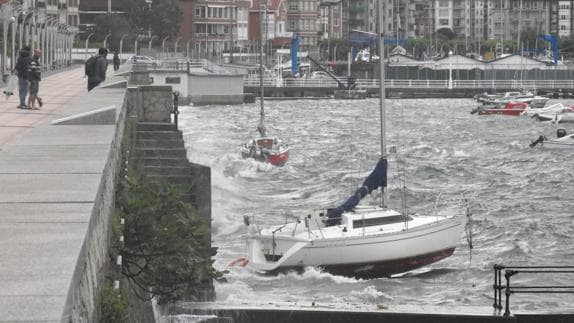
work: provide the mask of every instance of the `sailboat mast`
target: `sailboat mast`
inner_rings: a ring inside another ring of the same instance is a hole
[[[379,73],[380,89],[379,93],[380,97],[379,101],[380,109],[380,125],[381,147],[381,159],[387,160],[386,137],[386,125],[385,102],[386,98],[385,85],[384,51],[384,29],[383,6],[383,1],[379,0],[377,3],[378,7],[379,29]],[[382,192],[381,197],[381,207],[386,208],[386,192],[382,186],[381,188]]]
[[[386,96],[385,89],[385,84],[384,51],[384,27],[383,10],[383,6],[382,1],[377,1],[378,6],[379,26],[379,70],[380,92],[379,91],[380,99],[380,118],[381,152],[381,158],[385,159],[387,158],[386,143],[386,137],[385,133],[386,129],[385,101]]]
[[[261,0],[260,7],[260,16],[259,14],[260,22],[260,31],[259,62],[260,68],[259,66],[260,86],[260,121],[258,126],[258,130],[261,136],[265,137],[264,117],[265,119],[264,108],[264,88],[263,77],[264,73],[263,62],[263,53],[264,39],[263,41],[264,33],[264,28],[263,21],[264,23],[263,15],[265,6]]]

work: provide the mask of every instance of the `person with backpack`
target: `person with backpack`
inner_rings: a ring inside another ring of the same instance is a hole
[[[35,101],[37,100],[40,107],[43,105],[42,99],[38,95],[39,87],[39,83],[41,80],[41,66],[39,61],[41,54],[41,50],[37,48],[34,50],[34,54],[29,65],[28,72],[29,87],[28,108],[35,110],[40,109],[35,107]]]
[[[103,48],[99,48],[98,55],[90,57],[85,64],[85,73],[88,78],[88,82],[87,87],[88,91],[90,91],[104,81],[106,77],[106,73],[108,65],[106,57],[108,53],[107,49]]]
[[[28,94],[29,87],[28,74],[28,68],[31,62],[30,55],[30,46],[25,46],[20,50],[18,59],[17,60],[15,68],[18,78],[18,83],[20,104],[17,108],[26,109],[27,107],[26,102],[26,98]]]

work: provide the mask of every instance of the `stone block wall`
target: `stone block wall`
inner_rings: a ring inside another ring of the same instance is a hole
[[[104,169],[87,230],[85,239],[75,269],[62,318],[62,322],[98,322],[101,291],[105,281],[105,271],[110,261],[108,252],[111,245],[111,221],[115,208],[115,197],[118,174],[122,166],[121,144],[124,137],[126,108],[124,104],[119,114],[114,135],[106,164]]]

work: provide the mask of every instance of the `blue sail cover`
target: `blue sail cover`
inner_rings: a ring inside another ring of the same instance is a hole
[[[291,41],[291,48],[290,52],[291,58],[291,72],[292,76],[295,76],[299,74],[298,60],[299,40],[296,34],[294,32]]]
[[[559,48],[558,39],[556,36],[549,34],[546,34],[542,35],[538,35],[538,38],[550,42],[552,47],[553,53],[554,64],[558,64],[557,63],[559,52]]]
[[[327,214],[328,219],[327,222],[330,225],[340,223],[341,215],[346,211],[352,210],[356,206],[357,206],[362,199],[368,194],[379,187],[387,187],[387,159],[380,159],[374,170],[369,174],[363,183],[363,185],[357,189],[355,193],[347,199],[344,203],[333,209],[328,209]]]

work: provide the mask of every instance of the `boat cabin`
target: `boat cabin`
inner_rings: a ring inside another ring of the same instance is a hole
[[[354,210],[354,212],[347,212],[343,214],[341,224],[349,229],[357,229],[373,227],[377,226],[401,223],[405,223],[405,216],[393,210],[385,210],[381,209],[380,212],[372,212],[372,207],[359,207]],[[409,216],[408,221],[412,220]]]

